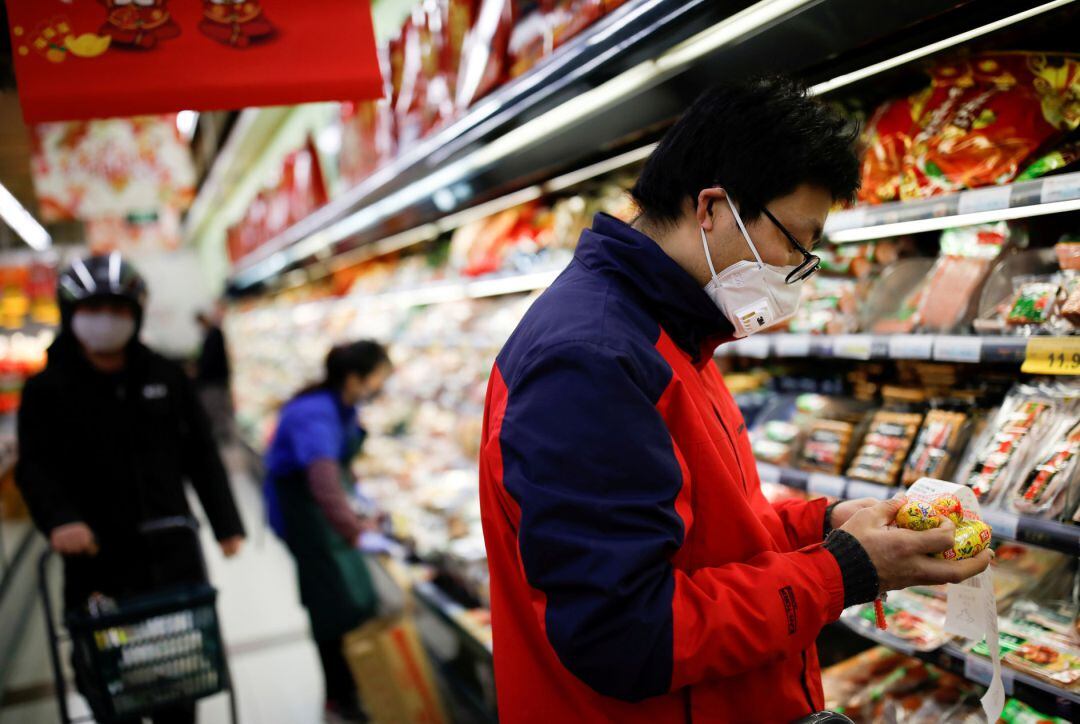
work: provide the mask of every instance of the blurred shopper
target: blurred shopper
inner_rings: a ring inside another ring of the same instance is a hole
[[[64,556],[65,604],[69,610],[83,609],[94,592],[116,599],[175,583],[198,581],[201,576],[196,542],[186,538],[147,537],[139,533],[142,524],[162,518],[191,515],[183,482],[192,482],[225,556],[235,556],[242,544],[244,529],[206,419],[190,383],[181,368],[148,349],[139,340],[146,290],[142,277],[117,254],[77,260],[60,275],[58,293],[62,317],[61,331],[49,350],[46,370],[27,382],[19,411],[16,479],[39,529],[47,536],[53,549]],[[194,704],[165,709],[153,718],[156,724],[195,721]]]
[[[232,442],[233,435],[234,415],[230,381],[230,365],[228,357],[226,341],[221,326],[223,311],[220,306],[216,306],[212,312],[201,312],[196,315],[196,320],[203,334],[202,346],[196,363],[195,378],[199,396],[210,420],[214,437],[218,444],[223,446]]]
[[[888,527],[900,503],[865,500],[828,505],[826,500],[769,502],[764,498],[744,421],[712,358],[717,345],[771,327],[795,314],[802,282],[819,263],[811,253],[832,205],[852,198],[860,180],[853,132],[836,113],[787,81],[773,80],[717,88],[704,94],[670,130],[647,162],[632,192],[641,214],[631,225],[601,214],[583,234],[570,267],[532,306],[496,360],[489,385],[481,457],[481,507],[489,560],[499,717],[501,722],[788,722],[825,708],[814,640],[847,606],[871,601],[883,590],[966,579],[987,567],[991,553],[966,561],[938,561],[929,555],[952,546],[952,526],[922,533]]]
[[[351,722],[366,722],[352,675],[342,652],[342,637],[375,614],[377,597],[360,549],[378,538],[374,525],[352,510],[352,481],[349,466],[363,444],[366,433],[360,426],[357,407],[380,393],[392,370],[387,351],[375,341],[361,341],[333,348],[326,358],[324,381],[298,393],[281,411],[276,431],[266,457],[267,476],[265,491],[271,526],[283,538],[296,561],[302,603],[308,611],[325,679],[327,720]]]

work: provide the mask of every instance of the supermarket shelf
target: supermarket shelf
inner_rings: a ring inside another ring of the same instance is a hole
[[[1021,542],[1059,551],[1072,556],[1080,556],[1080,526],[1014,514],[1010,512],[988,508],[982,511],[982,516],[993,528],[995,537]],[[892,487],[835,475],[812,473],[763,462],[758,462],[759,477],[762,481],[776,483],[796,489],[838,498],[852,498],[871,497],[885,500],[906,491],[905,487]]]
[[[989,684],[992,674],[992,668],[988,659],[964,651],[959,645],[951,643],[931,652],[920,652],[898,643],[894,638],[883,635],[877,630],[841,619],[841,624],[854,633],[875,643],[918,658],[967,679],[985,686]],[[1006,694],[1014,697],[1034,707],[1043,713],[1061,717],[1069,721],[1080,721],[1080,694],[1056,687],[1027,674],[1002,665],[1002,679]]]
[[[632,0],[576,37],[529,72],[480,101],[461,119],[413,146],[389,164],[240,261],[230,282],[240,291],[282,274],[317,253],[340,255],[412,231],[514,192],[543,193],[542,182],[648,143],[706,87],[719,81],[784,70],[827,88],[842,87],[862,71],[876,73],[882,61],[907,57],[911,52],[942,45],[988,23],[1000,22],[1032,7],[1029,2],[1010,0],[992,4],[943,0],[918,0],[885,4],[869,15],[860,0],[770,0],[712,3],[701,0]]]
[[[823,233],[833,242],[847,242],[867,240],[973,224],[1038,216],[1080,209],[1080,172],[1008,185],[971,190],[919,200],[893,202],[872,206],[863,206],[830,214]]]
[[[432,583],[424,581],[415,583],[413,587],[413,593],[418,600],[456,630],[471,648],[487,657],[491,656],[492,650],[490,646],[476,637],[468,628],[462,625],[459,619],[466,609],[451,599]]]
[[[929,360],[947,362],[980,363],[1023,363],[1029,338],[1016,336],[936,335],[874,335],[870,334],[814,335],[780,333],[747,337],[722,346],[717,350],[717,356],[733,356],[763,359],[770,358],[826,358],[860,360],[883,359],[906,360]]]

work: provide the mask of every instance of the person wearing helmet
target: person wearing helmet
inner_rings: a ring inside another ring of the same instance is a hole
[[[77,260],[60,275],[58,290],[62,329],[48,352],[47,368],[26,382],[18,417],[18,458],[15,476],[36,525],[64,560],[64,600],[67,610],[86,610],[89,597],[99,594],[115,599],[181,582],[196,581],[201,577],[197,544],[187,538],[145,537],[139,531],[144,522],[191,514],[183,481],[192,483],[226,558],[237,554],[245,533],[224,468],[199,401],[182,369],[144,346],[138,339],[146,294],[145,281],[117,253]],[[154,722],[194,722],[193,704],[160,711]]]

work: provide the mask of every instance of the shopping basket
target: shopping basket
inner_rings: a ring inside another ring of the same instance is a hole
[[[65,640],[71,643],[73,665],[80,688],[96,717],[103,721],[144,717],[163,707],[197,700],[223,691],[228,693],[232,724],[238,719],[216,608],[216,591],[207,581],[205,562],[196,540],[201,574],[201,583],[169,587],[117,601],[114,608],[105,613],[69,612],[65,615],[66,635],[54,621],[52,600],[47,583],[47,565],[52,554],[47,550],[39,561],[39,585],[44,607],[57,700],[63,724],[73,722],[67,706],[67,687],[59,648]],[[188,517],[157,520],[142,526],[141,533],[151,535],[167,531],[185,530],[197,538],[196,524]]]

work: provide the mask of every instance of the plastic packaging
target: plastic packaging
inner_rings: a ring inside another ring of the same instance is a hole
[[[978,297],[977,293],[985,280],[995,259],[999,256],[1008,239],[1008,226],[1003,222],[993,224],[945,230],[941,238],[941,253],[930,272],[925,290],[920,299],[915,313],[919,329],[929,332],[948,333],[962,329],[973,314],[973,303]]]
[[[969,420],[967,413],[942,410],[932,410],[927,413],[904,466],[902,481],[904,485],[910,485],[922,477],[944,479],[948,478],[960,445],[963,444]]]
[[[892,485],[896,483],[900,469],[922,421],[922,413],[903,413],[880,411],[874,415],[867,433],[860,448],[847,472],[849,477],[880,483],[884,485]]]
[[[1020,513],[1045,517],[1056,517],[1064,509],[1070,489],[1077,477],[1077,461],[1080,457],[1080,421],[1074,413],[1065,413],[1065,419],[1060,420],[1036,454],[1035,463],[1022,479],[1012,497],[1012,507]]]

